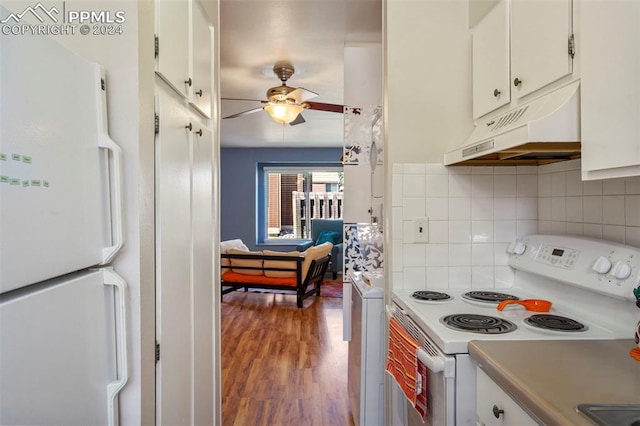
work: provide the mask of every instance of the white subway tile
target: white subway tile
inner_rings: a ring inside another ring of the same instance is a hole
[[[493,220],[493,198],[473,198],[472,201],[471,212],[471,216],[472,220]]]
[[[516,195],[519,197],[538,197],[538,175],[517,175],[516,180]]]
[[[471,221],[449,221],[449,243],[471,243]]]
[[[427,196],[432,197],[447,197],[449,194],[449,175],[426,175],[426,192]]]
[[[630,194],[628,195],[635,194],[640,194],[640,176],[636,177],[625,178],[625,194]]]
[[[471,192],[472,194],[472,198],[479,198],[494,197],[494,190],[493,186],[494,176],[492,175],[472,175],[472,187]]]
[[[537,175],[538,173],[538,167],[536,166],[517,166],[516,169],[516,173],[519,175]]]
[[[612,225],[625,225],[625,197],[621,195],[615,195],[611,196],[603,196],[603,200],[602,204],[603,210],[603,224]],[[640,216],[640,211],[638,213]]]
[[[442,197],[440,198],[427,198],[426,203],[426,216],[431,220],[449,220],[449,199]]]
[[[553,173],[552,164],[545,164],[547,165],[542,165],[538,167],[538,174],[550,174],[552,171]]]
[[[551,221],[566,221],[566,197],[553,197],[551,200]]]
[[[516,232],[516,220],[508,221],[498,220],[494,222],[494,241],[497,243],[509,243],[516,240],[517,235]]]
[[[427,267],[444,266],[449,266],[449,244],[428,244],[426,247],[426,263]]]
[[[618,179],[611,179],[603,180],[603,195],[620,195],[625,194],[625,178],[620,178]]]
[[[492,243],[494,240],[494,221],[472,221],[471,226],[471,239],[472,243]]]
[[[392,207],[392,235],[394,239],[398,239],[402,238],[403,234],[403,211],[402,207]]]
[[[403,177],[402,187],[403,189],[403,197],[425,197],[426,193],[425,175],[409,175],[405,174]]]
[[[404,288],[420,290],[427,290],[426,281],[426,268],[422,267],[405,267],[403,273]]]
[[[448,267],[426,267],[427,285],[427,289],[449,289],[449,280]]]
[[[430,175],[437,174],[443,174],[445,175],[449,173],[449,168],[441,164],[433,163],[427,163],[425,169],[425,173]]]
[[[552,177],[551,174],[539,174],[538,177],[538,196],[543,197],[549,197],[552,195],[551,182]]]
[[[538,220],[551,220],[551,197],[539,197],[538,200]]]
[[[551,170],[554,172],[563,172],[567,170],[567,167],[566,162],[562,161],[562,162],[551,163]]]
[[[603,216],[602,200],[602,196],[584,196],[583,199],[583,219],[585,223],[602,224]]]
[[[414,225],[412,220],[404,220],[403,222],[403,226],[402,241],[406,242],[407,243],[412,243],[414,240]]]
[[[462,197],[471,198],[471,175],[449,175],[449,197]]]
[[[471,289],[471,266],[466,266],[464,267],[449,267],[449,288],[456,289]]]
[[[627,226],[626,229],[626,240],[625,244],[640,248],[640,227],[635,227]]]
[[[640,195],[630,195],[625,197],[625,222],[626,226],[640,226]]]
[[[401,272],[403,269],[403,255],[402,257],[403,249],[403,244],[401,240],[393,240],[392,245],[392,272]]]
[[[610,225],[603,225],[603,239],[620,243],[625,245],[626,230],[624,226]]]
[[[562,221],[551,221],[551,233],[555,235],[565,235],[566,233],[566,223],[568,222]]]
[[[550,215],[550,198],[544,198],[522,197],[516,199],[516,218],[519,220],[530,220],[539,218],[539,210],[538,206],[539,200],[547,200]]]
[[[598,239],[602,239],[602,225],[600,224],[594,224],[586,223],[584,224],[583,225],[583,235],[589,237]]]
[[[517,193],[516,189],[517,187],[517,183],[516,174],[510,175],[494,175],[494,180],[493,184],[494,188],[494,197],[515,197]]]
[[[594,180],[590,181],[583,181],[582,183],[583,195],[587,196],[588,195],[602,195],[602,191],[603,184],[602,186],[602,181],[598,180]]]
[[[471,167],[469,166],[452,166],[447,168],[449,175],[454,175],[467,174],[467,175],[471,174]]]
[[[420,217],[424,217],[426,212],[426,199],[422,197],[423,198],[417,198],[403,197],[403,219],[409,220]]]
[[[482,289],[483,288],[494,288],[494,266],[472,266],[472,288]]]
[[[554,197],[562,197],[566,196],[566,172],[557,172],[551,174],[551,195]],[[554,164],[560,164],[559,162]]]
[[[424,268],[426,265],[426,248],[424,244],[408,244],[405,242],[402,249],[403,265],[405,268],[410,266],[413,267],[419,266]]]
[[[539,222],[536,220],[518,220],[516,223],[517,238],[520,238],[526,235],[534,234],[539,233],[544,233],[539,225]]]
[[[494,198],[494,219],[499,220],[512,220],[517,218],[517,203],[515,197],[511,197],[507,198]]]
[[[566,220],[569,222],[583,222],[583,201],[582,197],[575,196],[577,197],[566,197]]]
[[[471,266],[471,244],[449,244],[449,266]]]
[[[516,170],[516,166],[502,166],[500,167],[495,167],[494,170],[494,174],[497,175],[514,175],[517,173]]]
[[[471,198],[449,198],[449,220],[471,220]]]
[[[479,167],[472,167],[471,173],[474,175],[489,175],[494,173],[494,167],[488,166],[483,166]]]
[[[394,163],[392,166],[392,173],[395,174],[403,174],[404,172],[404,168],[402,163]]]
[[[583,236],[583,224],[581,223],[577,223],[567,222],[566,227],[566,231],[567,235]]]
[[[570,160],[565,162],[566,168],[567,171],[572,170],[581,170],[581,161],[580,159],[576,159],[574,160]]]
[[[581,170],[571,170],[567,172],[566,179],[566,196],[581,196],[583,192],[583,187],[581,177]]]
[[[434,244],[443,243],[449,243],[449,221],[429,221],[429,242]]]
[[[507,266],[509,257],[507,251],[506,251],[510,243],[496,243],[493,245],[494,251],[494,266]]]
[[[552,229],[551,221],[549,220],[542,220],[538,221],[538,233],[543,234],[550,234]],[[518,233],[519,237],[523,235],[519,232]]]
[[[471,251],[471,262],[472,266],[494,266],[494,249],[493,244],[472,244]]]
[[[392,288],[397,289],[404,289],[404,274],[401,272],[395,272],[395,270],[392,274]]]

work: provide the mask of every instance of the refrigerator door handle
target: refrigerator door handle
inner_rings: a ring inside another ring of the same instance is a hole
[[[117,426],[119,418],[118,413],[118,404],[117,395],[127,382],[128,376],[127,341],[128,337],[127,333],[128,327],[126,314],[127,310],[126,302],[127,298],[128,288],[126,282],[110,267],[102,268],[104,276],[104,281],[105,285],[112,285],[117,288],[118,297],[116,300],[116,326],[117,336],[116,340],[117,354],[118,380],[111,382],[107,386],[108,422],[109,426]]]
[[[96,72],[98,80],[102,83],[97,86],[97,101],[99,102],[98,109],[98,124],[99,140],[98,144],[99,148],[111,151],[113,162],[112,173],[113,171],[113,186],[111,196],[111,216],[113,244],[108,247],[104,247],[102,252],[103,258],[101,265],[107,265],[123,246],[123,205],[122,196],[123,192],[122,171],[122,149],[108,136],[107,119],[107,113],[105,75],[100,66],[96,64]]]

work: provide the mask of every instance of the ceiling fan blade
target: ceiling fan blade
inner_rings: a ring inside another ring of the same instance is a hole
[[[263,110],[262,106],[257,108],[253,109],[234,114],[226,117],[223,117],[223,119],[229,119],[247,115],[255,113]]]
[[[228,100],[245,101],[264,102],[263,100],[254,99],[240,98],[236,98],[222,97],[219,99],[224,100]]]
[[[325,111],[329,112],[344,113],[344,107],[343,105],[314,102],[308,101],[306,102],[309,106],[309,109],[314,110]]]
[[[289,123],[291,126],[301,124],[306,122],[306,121],[302,115],[303,114],[298,114],[298,115],[293,121]]]
[[[314,98],[320,95],[316,93],[301,87],[294,90],[287,95],[288,98],[292,98],[296,100],[296,103],[300,104],[301,103],[313,98]]]

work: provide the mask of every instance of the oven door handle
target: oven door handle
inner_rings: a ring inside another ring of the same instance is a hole
[[[421,348],[417,348],[417,356],[420,361],[432,372],[437,373],[444,371],[445,367],[445,362],[444,358],[438,355],[431,355]]]

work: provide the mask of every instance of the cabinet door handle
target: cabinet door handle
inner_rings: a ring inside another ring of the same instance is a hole
[[[496,97],[497,98],[501,93],[502,92],[497,89],[494,89],[493,93],[494,97]]]
[[[190,88],[192,85],[192,80],[191,78],[187,78],[189,79],[183,82],[188,85]]]
[[[200,97],[202,97],[203,93],[203,90],[201,89],[197,91],[194,93]]]
[[[200,129],[195,132],[198,136],[202,136],[203,135],[203,131],[204,130]]]
[[[503,414],[504,414],[504,410],[503,409],[499,409],[497,405],[493,405],[492,409],[494,417],[498,419],[502,413]]]
[[[184,127],[190,131],[192,131],[193,127],[191,122],[186,126]]]
[[[522,80],[518,79],[520,78],[515,78],[513,84],[514,82],[514,86],[518,87],[521,83],[522,85]]]

